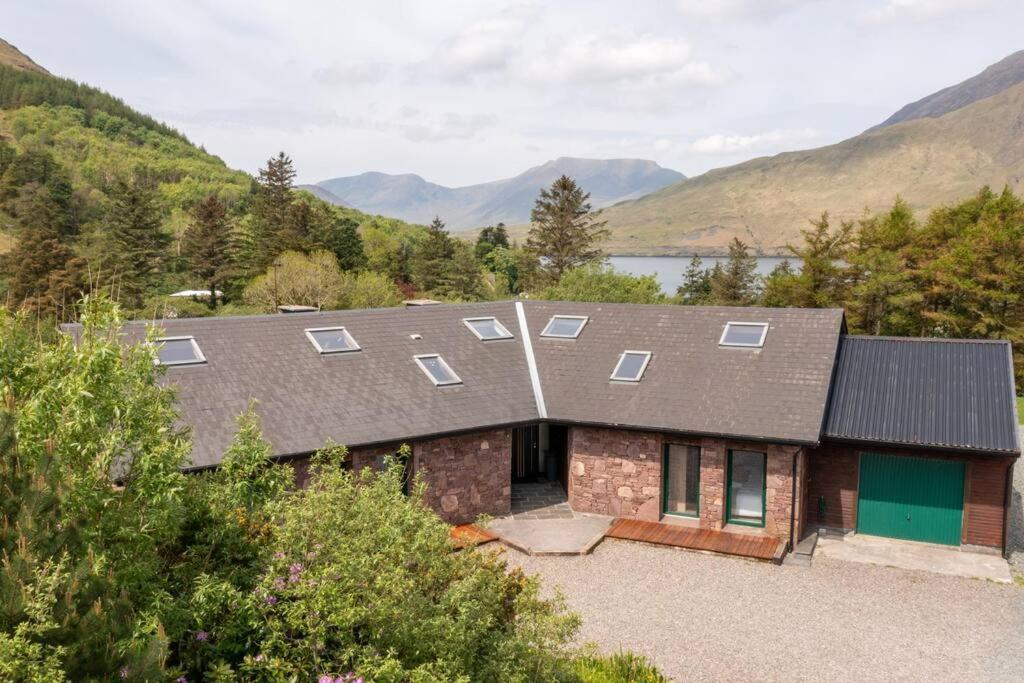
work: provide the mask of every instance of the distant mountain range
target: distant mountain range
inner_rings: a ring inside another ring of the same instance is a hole
[[[320,198],[346,204],[365,212],[386,215],[417,223],[428,223],[437,215],[454,231],[473,229],[502,222],[511,225],[528,222],[531,209],[541,189],[547,187],[562,174],[572,176],[590,195],[595,209],[639,197],[685,179],[684,174],[663,168],[653,161],[634,159],[611,159],[605,160],[562,157],[530,169],[512,178],[455,188],[432,183],[415,174],[392,175],[373,172],[321,181],[314,186],[326,191]]]
[[[47,70],[39,65],[13,45],[0,38],[0,65],[8,66],[21,71],[29,71],[39,73],[45,75],[51,75]]]
[[[889,207],[899,194],[920,214],[937,206],[973,195],[985,183],[998,190],[1007,185],[1019,193],[1024,189],[1024,51],[1013,54],[974,77],[910,104],[876,127],[840,143],[806,151],[789,152],[707,172],[635,200],[614,206],[604,212],[613,236],[604,248],[616,254],[721,254],[735,235],[763,254],[784,253],[786,243],[796,243],[809,219],[827,210],[837,219],[851,219]]]

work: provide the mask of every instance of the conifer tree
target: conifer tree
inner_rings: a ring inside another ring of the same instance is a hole
[[[708,303],[711,296],[710,271],[703,267],[703,263],[700,257],[695,255],[691,260],[683,277],[683,282],[677,289],[677,296],[682,304],[689,305],[702,305]]]
[[[290,212],[294,198],[292,192],[293,182],[296,174],[292,161],[283,151],[268,160],[265,168],[259,170],[252,209],[253,263],[249,265],[256,271],[263,271],[279,253],[293,246],[297,246],[301,249],[303,245],[288,245],[288,235],[293,232],[295,225],[295,218]]]
[[[106,226],[109,242],[105,260],[105,274],[111,281],[118,298],[128,309],[139,308],[147,291],[154,285],[157,277],[160,273],[170,238],[162,229],[160,212],[155,189],[150,181],[143,176],[136,176],[131,182],[117,181],[110,192],[111,201],[106,213]]]
[[[735,236],[729,246],[728,260],[724,266],[717,264],[710,277],[711,302],[717,305],[734,306],[749,306],[756,302],[758,294],[757,258],[749,253],[748,246]]]
[[[422,292],[435,292],[444,293],[450,288],[452,259],[455,254],[455,246],[443,222],[436,216],[428,228],[427,235],[417,246],[410,263],[410,272],[413,284]]]
[[[583,191],[572,178],[564,175],[552,182],[551,188],[542,189],[531,213],[531,227],[527,240],[527,248],[543,261],[542,269],[556,284],[567,269],[602,259],[604,255],[598,244],[610,234],[605,228],[606,222],[597,220],[600,212],[592,212],[589,200],[590,194]]]
[[[214,309],[217,299],[216,292],[231,260],[232,233],[226,205],[215,195],[211,194],[196,205],[191,212],[191,222],[185,234],[185,242],[192,273],[210,289],[209,306]]]

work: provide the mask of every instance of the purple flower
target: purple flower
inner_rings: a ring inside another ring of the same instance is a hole
[[[179,676],[176,680],[176,683],[187,683],[187,679],[186,676],[182,675],[183,676]]]
[[[303,565],[300,563],[293,563],[289,568],[289,572],[292,574],[300,574],[303,570]]]
[[[286,586],[284,577],[275,577],[273,584],[275,589],[279,590],[283,590]]]
[[[316,556],[316,552],[311,551],[306,553],[305,558],[308,560],[312,561]]]
[[[209,634],[205,631],[201,630],[195,633],[195,639],[200,642],[205,642],[209,639]]]
[[[285,555],[283,551],[278,551],[274,553],[274,558],[280,560],[280,559],[284,559]]]
[[[264,661],[265,657],[263,653],[260,653],[256,655],[254,659],[256,662],[260,662]]]
[[[334,679],[329,675],[324,675],[320,676],[318,680],[318,683],[334,683]]]
[[[127,667],[124,667],[119,670],[119,675],[121,679],[127,679],[129,675],[129,671]]]
[[[276,604],[278,600],[276,597],[272,595],[268,595],[265,599],[265,603],[272,606],[272,605]]]

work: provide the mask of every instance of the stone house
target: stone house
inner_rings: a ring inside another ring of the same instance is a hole
[[[164,381],[176,386],[182,419],[194,434],[192,469],[214,468],[235,434],[235,419],[254,398],[275,457],[295,463],[301,481],[310,454],[330,440],[350,446],[352,467],[374,466],[403,443],[411,447],[410,469],[426,481],[429,505],[450,524],[507,514],[514,485],[544,477],[559,480],[575,510],[740,533],[774,535],[791,547],[807,530],[828,527],[964,547],[1004,551],[1013,464],[1020,454],[1010,345],[1000,341],[870,338],[847,335],[843,310],[661,306],[528,301],[159,321]],[[148,322],[127,325],[126,340],[143,340]]]

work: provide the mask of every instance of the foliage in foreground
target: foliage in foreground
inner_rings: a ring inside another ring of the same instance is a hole
[[[188,442],[176,429],[171,393],[159,385],[149,346],[122,347],[117,335],[122,323],[115,307],[100,300],[83,304],[83,330],[76,344],[68,336],[42,342],[22,320],[0,310],[0,378],[4,401],[0,421],[0,676],[4,680],[200,680],[313,681],[325,676],[382,681],[582,681],[653,680],[642,665],[578,654],[571,645],[579,621],[559,601],[540,598],[538,580],[509,569],[499,557],[483,552],[452,552],[447,527],[424,505],[422,484],[404,481],[404,468],[396,457],[382,473],[349,471],[343,447],[328,447],[317,456],[307,488],[295,490],[290,466],[272,463],[254,409],[239,418],[239,432],[216,472],[182,475]]]

